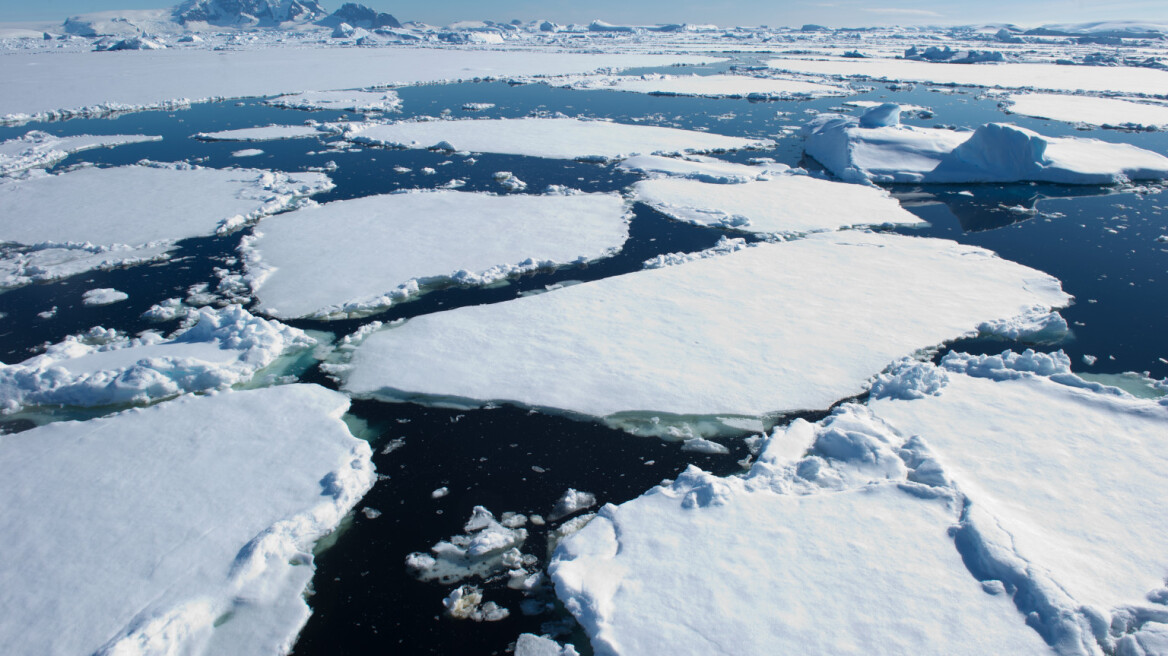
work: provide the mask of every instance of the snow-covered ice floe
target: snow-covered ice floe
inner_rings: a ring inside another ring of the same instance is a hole
[[[779,175],[767,180],[730,185],[683,179],[658,179],[639,182],[633,188],[633,198],[678,220],[703,225],[717,226],[758,233],[804,233],[856,226],[920,224],[924,222],[904,208],[885,191],[879,188],[822,180],[803,175]]]
[[[690,155],[683,158],[652,155],[639,155],[622,160],[618,165],[619,168],[644,174],[653,177],[667,176],[692,179],[715,183],[739,183],[767,178],[792,170],[787,165],[771,161],[758,165],[741,164],[699,155]]]
[[[6,654],[185,654],[286,654],[311,611],[302,596],[314,572],[312,549],[318,539],[333,530],[376,480],[368,444],[351,436],[341,417],[350,402],[342,395],[314,385],[289,385],[260,390],[185,397],[159,405],[84,422],[59,422],[0,438],[0,485],[6,502],[0,525],[6,536],[0,579],[5,581],[6,604],[0,634]]]
[[[606,161],[640,155],[710,152],[769,147],[774,143],[767,139],[750,139],[672,128],[569,118],[522,118],[518,119],[476,119],[408,121],[386,124],[356,126],[345,136],[354,142],[409,148],[442,148],[451,150],[510,154],[549,158],[595,160]]]
[[[580,284],[506,302],[421,316],[369,336],[338,371],[348,393],[398,400],[407,399],[470,406],[498,400],[598,417],[635,432],[692,437],[695,430],[718,432],[726,419],[759,418],[785,411],[823,408],[863,390],[865,382],[898,357],[974,331],[979,323],[1068,304],[1069,298],[1051,276],[996,257],[991,252],[947,241],[849,231],[842,233],[817,233],[803,239],[742,249],[729,254]]]
[[[1133,129],[1168,129],[1168,104],[1161,103],[1153,104],[1121,99],[1055,94],[1026,93],[1006,96],[1010,113],[1074,123],[1081,123],[1106,127]]]
[[[248,277],[262,311],[278,317],[331,317],[369,314],[439,284],[487,284],[521,272],[605,258],[617,252],[628,238],[628,207],[618,194],[496,195],[453,191],[390,194],[336,202],[306,208],[264,221],[242,246]]]
[[[0,179],[0,285],[7,287],[63,277],[98,266],[113,266],[163,256],[178,240],[233,230],[261,217],[293,207],[305,197],[332,188],[330,178],[320,173],[283,173],[252,169],[212,169],[180,164],[157,164],[103,168],[89,167],[54,175],[35,173],[20,179]]]
[[[135,135],[82,135],[59,137],[40,131],[31,131],[20,137],[0,143],[0,175],[7,175],[31,168],[45,168],[53,165],[74,153],[90,149],[161,140],[161,136]]]
[[[767,99],[802,99],[829,96],[842,96],[852,94],[851,89],[845,86],[812,82],[789,78],[763,78],[740,75],[719,74],[711,75],[671,75],[649,74],[641,76],[609,76],[605,75],[546,78],[539,80],[553,86],[568,87],[580,90],[611,90],[635,92],[659,95]]]
[[[1144,67],[1112,66],[1068,66],[1050,63],[968,64],[936,63],[897,59],[852,59],[808,60],[791,58],[770,60],[768,66],[774,69],[806,74],[872,78],[877,79],[1006,88],[1028,88],[1041,90],[1127,93],[1154,95],[1162,95],[1168,87],[1168,71]]]
[[[338,90],[334,91],[310,91],[283,95],[266,100],[264,104],[291,109],[314,110],[333,110],[363,112],[386,112],[398,110],[401,106],[401,99],[394,90]]]
[[[270,125],[268,126],[227,130],[208,133],[197,133],[195,138],[207,141],[267,141],[314,137],[326,134],[315,127],[306,125]]]
[[[1027,129],[1005,123],[988,123],[971,132],[908,126],[899,124],[899,106],[889,103],[869,110],[860,118],[835,114],[822,114],[803,127],[805,152],[843,180],[851,182],[882,182],[945,183],[1033,181],[1069,184],[1113,184],[1130,180],[1168,178],[1168,157],[1127,144],[1113,143],[1092,139],[1046,137]]]
[[[97,406],[149,402],[183,393],[220,389],[250,380],[257,372],[287,353],[308,348],[317,342],[302,331],[252,315],[236,304],[222,309],[201,308],[193,312],[188,326],[169,338],[149,332],[133,340],[98,328],[48,346],[45,352],[15,365],[0,364],[0,411],[10,413],[31,405]]]

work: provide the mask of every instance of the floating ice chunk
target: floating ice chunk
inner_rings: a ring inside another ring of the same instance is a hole
[[[947,531],[958,515],[949,496],[913,494],[917,489],[886,483],[849,491],[803,495],[778,494],[738,478],[719,479],[691,467],[673,485],[660,487],[618,507],[607,505],[587,527],[561,543],[548,569],[560,598],[585,629],[597,654],[669,653],[674,654],[847,653],[857,651],[875,654],[938,652],[947,654],[1052,653],[1006,597],[988,595],[965,567]]]
[[[7,537],[0,575],[5,582],[5,621],[0,623],[0,640],[8,654],[143,653],[143,644],[156,653],[285,653],[311,612],[302,595],[313,573],[312,544],[335,528],[375,481],[368,444],[351,436],[340,419],[349,402],[343,395],[313,385],[291,385],[260,390],[183,398],[153,407],[86,422],[60,422],[0,438],[0,472],[7,502],[0,524]]]
[[[684,439],[681,449],[683,451],[687,451],[707,454],[718,455],[728,454],[729,450],[727,447],[714,441],[699,437]]]
[[[512,173],[507,171],[499,171],[494,174],[493,178],[502,186],[509,191],[517,192],[527,189],[527,184]]]
[[[540,78],[541,82],[551,85],[582,90],[617,90],[669,96],[691,96],[725,98],[747,98],[761,100],[771,100],[850,95],[853,91],[845,86],[807,81],[790,78],[764,78],[727,74],[674,76],[670,75],[649,74],[641,76],[602,75],[598,76],[570,76],[558,78]]]
[[[981,512],[971,516],[959,544],[978,569],[1017,577],[1006,582],[1023,590],[1016,598],[1024,612],[1036,611],[1037,624],[1055,640],[1068,630],[1065,620],[1085,612],[1081,624],[1113,625],[1121,608],[1146,606],[1148,592],[1161,588],[1168,575],[1168,558],[1160,538],[1168,529],[1168,518],[1159,510],[1168,499],[1168,459],[1164,447],[1168,407],[1154,400],[1141,399],[1077,380],[1069,373],[1069,359],[1028,352],[991,357],[956,354],[942,366],[950,373],[941,393],[907,401],[885,398],[871,400],[871,409],[903,433],[918,435],[928,442],[957,486]],[[1105,642],[1110,639],[1105,629],[1096,636]]]
[[[0,270],[5,273],[4,282],[14,284],[57,278],[91,268],[158,258],[182,239],[232,230],[263,216],[292,207],[305,197],[333,187],[328,177],[319,173],[288,174],[252,169],[217,169],[158,164],[105,168],[85,168],[55,175],[37,174],[24,179],[0,181],[0,242],[14,242],[31,246],[5,253]]]
[[[547,519],[551,521],[555,521],[569,515],[590,507],[594,506],[597,502],[595,495],[589,492],[579,491],[573,488],[569,488],[557,501],[551,513],[548,514]]]
[[[494,573],[524,565],[523,557],[518,551],[528,536],[526,529],[518,527],[511,528],[497,521],[492,513],[482,506],[476,506],[464,527],[466,534],[453,536],[432,546],[429,554],[415,552],[408,555],[405,562],[407,568],[421,580],[452,583],[476,577],[486,578]]]
[[[399,110],[402,102],[396,92],[392,90],[367,91],[363,90],[351,90],[347,91],[311,91],[280,96],[266,100],[265,104],[292,109],[313,110],[335,110],[361,112],[386,112]]]
[[[1033,312],[1009,319],[985,322],[979,326],[979,331],[985,334],[995,335],[1005,339],[1035,343],[1057,343],[1066,339],[1071,332],[1065,319],[1057,312],[1050,312],[1040,307]]]
[[[1038,181],[1071,184],[1112,184],[1130,179],[1168,179],[1168,157],[1127,144],[1110,143],[1093,139],[1045,137],[1027,129],[1004,123],[988,123],[971,132],[897,125],[863,128],[864,119],[824,113],[804,126],[805,151],[842,179],[848,181],[949,183]]]
[[[462,104],[462,109],[468,111],[482,111],[496,107],[495,103],[477,102],[470,102]]]
[[[819,233],[800,240],[761,245],[722,256],[590,282],[516,300],[426,315],[370,335],[354,352],[350,368],[342,373],[346,391],[358,395],[476,405],[495,399],[613,419],[650,415],[756,417],[782,411],[822,408],[863,389],[863,384],[896,358],[968,333],[983,321],[1022,314],[1035,306],[1058,307],[1070,301],[1055,279],[982,250],[947,241],[858,232]]]
[[[614,194],[585,194],[546,196],[512,195],[503,196],[448,191],[392,194],[331,203],[307,208],[266,221],[241,248],[247,263],[247,276],[264,312],[281,317],[350,315],[374,312],[436,284],[485,284],[525,271],[603,258],[619,250],[629,234],[624,200]]]
[[[227,130],[215,132],[195,134],[195,138],[207,141],[270,141],[322,136],[324,133],[314,126],[302,125],[268,125],[270,126]]]
[[[409,121],[388,124],[356,126],[346,137],[355,142],[410,148],[430,148],[445,144],[451,150],[500,153],[559,159],[612,160],[643,154],[666,154],[719,151],[766,147],[772,144],[771,140],[741,138],[680,129],[567,118],[521,118],[517,119],[480,119]]]
[[[713,184],[696,180],[674,179],[658,179],[639,182],[634,187],[634,198],[678,220],[701,225],[717,226],[758,233],[801,233],[859,226],[892,224],[909,225],[922,223],[921,219],[906,210],[884,190],[858,185],[822,180],[803,175],[779,175],[768,180],[748,182],[735,185]]]
[[[1012,113],[1073,123],[1083,123],[1105,127],[1147,129],[1168,129],[1168,105],[1140,103],[1122,99],[1054,94],[1027,93],[1010,95],[1006,99],[1010,104],[1007,110]]]
[[[482,591],[477,586],[463,585],[456,589],[447,597],[443,599],[443,604],[454,619],[468,619],[478,622],[490,622],[503,620],[509,616],[509,611],[505,608],[500,607],[494,602],[483,602]]]
[[[240,158],[247,157],[252,157],[261,155],[265,152],[260,149],[256,149],[244,149],[232,152],[230,156]]]
[[[162,140],[161,136],[133,135],[83,135],[59,137],[40,131],[30,131],[21,137],[0,143],[0,175],[7,175],[29,168],[50,166],[64,159],[71,154],[89,149]]]
[[[112,288],[98,288],[86,291],[83,295],[82,300],[83,304],[89,306],[99,306],[113,304],[125,300],[129,298],[128,294]]]
[[[516,643],[515,656],[579,656],[574,646],[569,644],[562,646],[549,638],[526,633],[520,635]]]
[[[255,373],[286,353],[310,347],[316,342],[300,330],[254,316],[236,305],[218,310],[206,308],[194,311],[193,325],[169,339],[149,333],[143,338],[93,344],[86,336],[75,336],[48,347],[45,353],[13,365],[0,364],[0,409],[10,413],[23,406],[57,404],[88,406],[149,402],[186,392],[203,391],[227,387],[251,379]]]
[[[762,166],[755,166],[733,163],[709,157],[697,156],[689,156],[684,159],[651,155],[640,155],[623,160],[618,166],[622,169],[653,175],[660,174],[674,177],[687,178],[713,183],[738,183],[768,178],[789,171],[790,167],[780,163],[769,163]]]

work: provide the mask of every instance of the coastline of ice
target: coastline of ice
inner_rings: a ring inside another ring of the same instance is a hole
[[[31,168],[48,168],[72,154],[95,148],[107,148],[127,144],[155,141],[160,141],[163,137],[144,135],[82,135],[58,137],[42,131],[33,130],[17,138],[0,143],[0,175],[9,175]]]
[[[676,75],[647,74],[642,76],[600,75],[567,76],[558,78],[543,78],[538,81],[554,86],[571,88],[577,90],[611,90],[661,95],[718,98],[745,98],[753,100],[776,100],[805,99],[832,96],[844,96],[853,93],[849,87],[805,81],[791,78],[764,78],[726,74],[680,76]]]
[[[1084,96],[1053,94],[1026,93],[1008,95],[1005,100],[1009,105],[1006,110],[1011,113],[1072,123],[1082,123],[1104,127],[1128,129],[1168,129],[1168,105],[1139,103],[1117,98],[1103,98]]]
[[[7,509],[0,521],[7,538],[0,575],[5,581],[6,611],[0,634],[7,653],[20,654],[286,653],[311,612],[302,595],[314,572],[312,544],[332,530],[375,481],[369,444],[353,437],[339,418],[350,402],[342,395],[314,385],[291,385],[259,390],[182,398],[152,407],[85,422],[59,422],[0,438],[0,467]]]
[[[693,437],[693,431],[718,430],[719,417],[765,417],[778,412],[822,408],[863,390],[865,382],[896,358],[971,332],[982,322],[1065,305],[1069,300],[1054,278],[998,258],[987,251],[946,241],[848,231],[841,233],[817,233],[803,239],[748,248],[716,257],[589,282],[497,304],[469,307],[417,317],[369,336],[353,353],[351,362],[336,369],[346,391],[357,396],[474,406],[495,400],[598,417],[634,432]]]
[[[264,220],[240,248],[247,268],[246,278],[259,302],[258,309],[273,316],[330,318],[359,316],[380,310],[439,284],[483,285],[527,271],[606,258],[619,250],[628,237],[628,207],[617,194],[505,195],[451,191],[433,191],[382,195],[318,205]]]
[[[345,135],[352,142],[406,148],[435,148],[459,151],[500,153],[550,158],[608,161],[642,155],[709,152],[770,147],[774,143],[768,139],[751,139],[655,126],[622,124],[609,121],[566,118],[520,118],[516,119],[478,119],[406,121],[388,124],[358,125]]]

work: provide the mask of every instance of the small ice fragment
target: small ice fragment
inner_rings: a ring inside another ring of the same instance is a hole
[[[232,157],[240,158],[247,157],[251,157],[261,155],[265,152],[260,149],[256,149],[244,149],[231,152]]]
[[[382,512],[376,509],[370,507],[362,508],[362,512],[366,518],[371,519],[375,519],[381,516]]]
[[[83,295],[83,303],[88,306],[96,306],[107,305],[119,302],[129,298],[128,294],[112,288],[100,288],[87,291]]]
[[[1096,362],[1098,358],[1096,356],[1088,354],[1084,354],[1082,357],[1083,362],[1089,366],[1093,366]]]
[[[439,499],[444,497],[448,495],[449,491],[448,487],[444,486],[431,492],[431,497],[434,499]]]
[[[573,488],[569,488],[556,503],[552,511],[548,517],[552,522],[581,510],[594,506],[597,502],[595,495],[591,493],[577,490]]]
[[[39,312],[37,316],[43,319],[50,319],[56,315],[58,308],[57,306],[53,306],[48,310]]]
[[[728,454],[729,450],[727,447],[714,441],[699,437],[684,440],[681,450],[700,453],[716,455]]]

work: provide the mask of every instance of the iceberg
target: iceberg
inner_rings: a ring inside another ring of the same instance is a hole
[[[225,388],[251,380],[255,374],[286,354],[310,347],[317,342],[300,330],[254,316],[236,304],[219,310],[204,308],[191,311],[187,326],[168,338],[149,332],[131,340],[123,336],[110,337],[99,329],[49,345],[43,353],[16,364],[0,364],[0,412],[11,413],[28,406],[64,405],[87,407],[152,402],[187,392],[200,392]]]
[[[268,126],[227,130],[208,133],[197,133],[194,137],[201,140],[210,141],[269,141],[323,136],[327,134],[313,126],[307,125],[296,126],[292,125],[272,125]]]
[[[6,287],[72,275],[88,267],[111,266],[160,257],[182,239],[231,231],[263,216],[293,207],[310,195],[331,189],[332,183],[323,173],[284,173],[252,169],[213,169],[180,164],[152,164],[104,168],[89,167],[58,174],[32,174],[20,179],[0,179],[0,243],[9,242],[0,259]]]
[[[31,168],[47,168],[75,153],[90,149],[161,140],[161,136],[133,135],[83,135],[59,137],[40,131],[33,130],[20,137],[0,143],[0,175],[10,175]]]
[[[1127,144],[1113,143],[1093,139],[1046,137],[1030,130],[1009,124],[989,123],[969,132],[899,125],[898,106],[890,103],[870,109],[860,118],[834,114],[819,115],[803,127],[804,151],[844,181],[890,183],[948,183],[1033,181],[1067,184],[1109,185],[1132,180],[1154,180],[1168,178],[1168,157]]]
[[[852,93],[851,89],[845,86],[818,83],[790,78],[766,78],[726,74],[677,76],[673,75],[648,74],[641,76],[600,75],[586,76],[568,76],[557,78],[541,78],[540,82],[559,87],[567,87],[579,90],[612,90],[644,93],[656,95],[709,97],[716,98],[748,98],[754,100],[776,100],[805,99],[829,96],[844,96]]]
[[[262,223],[241,245],[249,282],[263,312],[278,317],[340,317],[367,315],[441,284],[487,284],[522,272],[606,258],[619,251],[628,237],[628,207],[617,194],[505,195],[451,191],[433,191],[390,194],[342,201],[301,209]]]
[[[766,180],[730,185],[683,179],[657,179],[635,183],[632,197],[679,221],[764,234],[795,234],[860,226],[921,224],[922,220],[906,210],[883,189],[823,180],[804,175],[779,175]]]
[[[894,359],[974,331],[983,322],[1067,304],[1070,300],[1053,277],[996,257],[988,251],[941,240],[849,231],[814,234],[802,239],[747,248],[723,255],[576,285],[497,304],[469,307],[417,317],[370,335],[337,370],[345,391],[358,396],[472,406],[498,400],[601,418],[631,430],[667,430],[673,419],[689,427],[719,423],[718,417],[765,417],[779,412],[823,408],[864,390],[865,382]]]
[[[1125,129],[1168,129],[1168,104],[1161,103],[1153,104],[1116,98],[1104,98],[1055,94],[1024,93],[1006,96],[1007,109],[1010,113],[1069,122]]]
[[[186,653],[191,654],[243,653],[274,656],[288,652],[311,611],[302,596],[314,572],[313,543],[334,529],[376,480],[368,444],[353,437],[340,418],[350,403],[344,396],[315,385],[290,385],[251,391],[185,397],[155,406],[84,422],[58,422],[0,438],[0,474],[6,502],[0,525],[7,537],[0,576],[5,582],[5,610],[0,633],[7,654],[25,655]]]
[[[292,94],[288,94],[265,100],[265,104],[291,109],[310,110],[334,110],[360,112],[387,112],[399,110],[402,102],[394,90],[337,90],[335,91],[309,91]]]
[[[549,158],[608,161],[640,155],[709,152],[771,147],[772,140],[733,137],[681,129],[569,118],[521,118],[517,119],[474,119],[406,121],[387,124],[357,124],[346,136],[349,140],[360,143],[406,148],[437,148],[450,150],[510,154]]]

